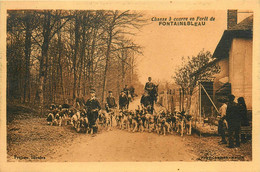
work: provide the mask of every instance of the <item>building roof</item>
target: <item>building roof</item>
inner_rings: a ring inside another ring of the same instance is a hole
[[[230,57],[229,56],[229,51],[231,47],[232,41],[235,38],[241,38],[248,39],[252,39],[253,32],[252,34],[253,28],[253,15],[251,15],[239,23],[228,30],[225,30],[213,54],[213,56],[215,59],[208,64],[202,67],[198,70],[190,75],[190,76],[194,76],[198,75],[202,72],[207,68],[214,65],[218,61],[222,59]]]
[[[250,16],[246,18],[242,21],[236,25],[230,28],[230,30],[253,30],[253,15]]]
[[[217,46],[213,54],[213,57],[221,59],[230,57],[229,56],[229,52],[233,38],[237,38],[252,39],[253,21],[253,15],[251,15],[239,23],[228,30],[225,30],[220,41]]]

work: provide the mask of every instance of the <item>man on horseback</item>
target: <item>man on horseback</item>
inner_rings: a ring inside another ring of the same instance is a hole
[[[150,77],[148,77],[148,81],[145,85],[145,91],[147,91],[149,96],[150,96],[151,105],[152,107],[151,112],[153,115],[154,106],[154,102],[158,101],[157,100],[157,93],[158,95],[157,90],[157,86],[151,82],[152,78]]]

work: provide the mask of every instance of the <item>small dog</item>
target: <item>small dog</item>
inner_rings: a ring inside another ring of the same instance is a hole
[[[190,115],[186,115],[185,120],[185,127],[186,133],[187,135],[191,135],[192,129],[192,118],[194,118]]]
[[[179,115],[178,117],[177,115],[176,124],[176,132],[181,134],[182,137],[184,133],[185,124],[184,126],[185,123],[184,122],[184,117],[183,117]]]
[[[99,125],[100,125],[108,131],[109,130],[111,130],[111,116],[109,115],[112,115],[106,112],[108,111],[102,110],[99,111],[99,116],[98,121]]]
[[[128,111],[125,110],[125,111],[120,112],[122,113],[121,117],[122,116],[120,120],[120,129],[129,129],[126,127],[128,127],[127,123],[128,125],[128,115],[129,115]]]
[[[51,125],[52,126],[54,122],[54,118],[55,120],[54,115],[54,114],[50,112],[47,117],[47,121],[48,125]]]
[[[142,113],[141,111],[136,111],[136,113],[135,113],[132,121],[133,123],[133,129],[134,127],[133,132],[134,132],[138,131],[143,132],[144,130],[142,119],[141,117]]]
[[[77,123],[80,118],[80,111],[78,111],[72,116],[71,121],[71,123],[76,130]]]
[[[55,104],[51,104],[49,108],[49,112],[47,116],[47,121],[48,125],[52,125],[51,126],[55,124],[56,123],[55,119],[55,115],[58,113],[57,106]]]

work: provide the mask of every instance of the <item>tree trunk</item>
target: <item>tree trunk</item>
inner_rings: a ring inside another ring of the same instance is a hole
[[[39,79],[39,95],[40,99],[41,113],[43,112],[44,98],[44,84],[46,80],[47,73],[48,59],[48,53],[50,32],[50,12],[47,13],[49,14],[45,14],[45,17],[43,29],[43,34],[44,40],[41,48],[42,50],[42,55],[40,61]]]
[[[103,81],[102,96],[102,103],[104,103],[104,95],[106,87],[106,81],[107,75],[106,77],[107,73],[109,60],[110,55],[110,51],[112,39],[112,28],[109,33],[109,36],[107,44],[106,59],[105,64],[105,68]]]
[[[30,82],[30,63],[31,47],[31,38],[32,34],[31,21],[30,15],[29,14],[26,18],[26,29],[25,46],[25,51],[24,49],[25,55],[25,68],[26,73],[25,73],[24,90],[23,102],[25,103],[26,101],[26,97],[28,97],[28,101],[30,101],[30,86],[29,88]],[[28,96],[26,96],[27,90],[28,92]]]
[[[91,46],[90,57],[90,87],[93,87],[94,83],[94,54],[95,50],[96,38],[97,31],[94,27],[93,33],[93,37]]]
[[[74,50],[73,65],[74,78],[73,89],[73,99],[77,98],[76,97],[76,92],[77,76],[77,71],[76,67],[77,59],[79,44],[79,37],[80,39],[79,30],[79,21],[78,16],[75,16],[75,46]]]
[[[57,72],[57,76],[59,76],[59,83],[61,91],[60,89],[59,93],[61,94],[63,102],[65,103],[65,98],[63,84],[63,73],[61,61],[62,55],[62,48],[61,33],[59,27],[60,29],[61,23],[61,21],[60,18],[57,26],[58,43],[58,59]]]

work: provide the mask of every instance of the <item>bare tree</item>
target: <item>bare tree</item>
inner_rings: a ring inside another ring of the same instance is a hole
[[[108,16],[106,31],[107,34],[106,43],[105,65],[103,82],[102,97],[102,103],[104,100],[104,94],[106,86],[107,73],[108,69],[111,51],[114,44],[117,44],[117,41],[123,39],[125,35],[130,34],[135,34],[130,30],[133,29],[140,29],[146,21],[142,19],[143,15],[141,14],[129,11],[119,11],[115,10],[117,11],[111,11],[107,14]],[[125,30],[129,29],[129,31]]]

